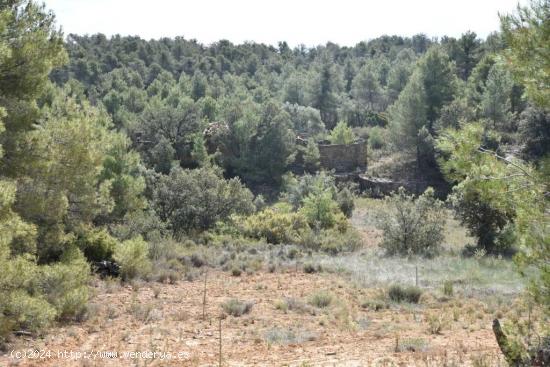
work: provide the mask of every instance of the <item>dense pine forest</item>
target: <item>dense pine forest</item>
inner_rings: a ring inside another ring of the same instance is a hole
[[[356,274],[347,267],[358,257],[404,269],[415,261],[416,286],[404,287],[402,274],[375,284],[385,290],[359,306],[374,313],[404,303],[417,304],[423,295],[443,287],[444,296],[451,299],[468,282],[449,275],[418,285],[418,263],[435,269],[446,261],[459,261],[458,270],[477,265],[479,272],[506,272],[522,285],[511,294],[529,305],[529,319],[494,316],[494,343],[509,366],[549,364],[550,246],[549,188],[550,182],[550,3],[537,0],[509,15],[501,15],[501,29],[483,39],[468,30],[457,38],[383,36],[346,47],[331,43],[314,47],[246,43],[237,45],[223,39],[208,46],[186,38],[147,40],[137,37],[61,34],[53,14],[33,0],[0,1],[0,344],[5,350],[18,343],[20,335],[38,336],[50,328],[92,320],[98,281],[124,284],[186,284],[204,276],[204,299],[206,303],[207,273],[221,271],[231,279],[260,272],[286,274],[282,269],[310,274]],[[366,144],[366,166],[338,173],[324,165],[320,148],[333,145],[347,146],[359,142]],[[412,191],[406,184],[385,196],[359,185],[360,176],[375,182],[423,183]],[[253,305],[234,298],[221,306],[227,316],[238,317],[249,312]],[[312,295],[308,307],[323,309],[336,301],[329,291]],[[459,245],[450,246],[449,230],[461,227]],[[287,303],[274,305],[277,310],[298,307]],[[498,318],[510,324],[503,334]],[[531,342],[536,331],[540,336],[538,345]],[[480,284],[492,283],[478,274]],[[427,317],[432,333],[436,322]],[[348,315],[353,325],[362,324]]]

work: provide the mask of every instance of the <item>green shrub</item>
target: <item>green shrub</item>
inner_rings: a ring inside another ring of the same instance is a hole
[[[320,163],[320,154],[318,146],[314,139],[310,138],[307,143],[307,146],[303,148],[303,157],[304,169],[308,172],[314,172],[318,170]]]
[[[185,244],[168,237],[160,239],[149,241],[149,257],[154,261],[172,261],[182,257],[184,253],[184,249]]]
[[[293,247],[288,251],[287,255],[288,259],[292,260],[295,259],[299,257],[301,253],[297,248]]]
[[[473,188],[458,186],[453,188],[453,192],[448,199],[461,223],[467,227],[471,235],[477,238],[477,248],[482,249],[491,254],[509,253],[516,241],[516,235],[514,230],[513,219],[513,213],[508,212],[494,205],[483,198],[483,193]]]
[[[314,175],[306,174],[299,177],[289,174],[284,177],[284,191],[282,195],[282,199],[289,202],[292,206],[294,210],[298,210],[302,206],[305,199],[311,194],[317,192],[329,192],[333,200],[337,202],[340,209],[347,217],[351,216],[354,206],[353,186],[347,185],[340,188],[336,183],[334,177],[324,172],[319,172]]]
[[[50,265],[40,267],[39,276],[37,280],[37,286],[44,295],[46,300],[55,307],[57,317],[67,319],[81,317],[86,310],[86,306],[89,296],[87,284],[90,276],[90,269],[89,265],[79,250],[74,249],[67,252],[61,262]]]
[[[235,277],[237,277],[241,276],[242,271],[241,270],[241,269],[235,266],[231,269],[231,275]]]
[[[301,214],[305,217],[310,226],[317,228],[323,228],[325,229],[334,227],[338,219],[336,214],[341,214],[341,212],[336,201],[334,200],[331,192],[318,187],[303,200],[303,205],[299,212]]]
[[[113,256],[115,260],[120,266],[120,272],[123,280],[130,280],[139,277],[143,277],[149,274],[151,270],[151,264],[148,255],[148,244],[140,236],[133,239],[125,241],[117,246]]]
[[[361,307],[364,308],[375,311],[379,311],[388,308],[388,304],[384,301],[375,299],[373,300],[366,300],[361,303]]]
[[[269,243],[275,244],[288,243],[292,243],[296,241],[299,230],[304,230],[308,228],[306,218],[300,213],[292,213],[290,207],[284,205],[280,205],[265,209],[260,212],[246,218],[240,225],[242,228],[242,233],[250,237],[258,239],[264,239]]]
[[[325,308],[329,306],[331,304],[333,300],[333,296],[329,293],[325,291],[321,291],[314,293],[309,299],[309,304],[319,308]]]
[[[207,264],[207,260],[205,259],[204,255],[197,253],[193,253],[190,258],[190,260],[193,266],[199,268],[204,266]]]
[[[114,250],[118,243],[116,239],[109,235],[109,233],[104,229],[94,229],[96,228],[83,232],[77,239],[76,244],[83,252],[85,257],[90,261],[96,261],[111,260]]]
[[[439,253],[441,243],[444,238],[445,213],[441,202],[434,198],[434,191],[430,188],[423,194],[415,200],[413,196],[406,194],[402,186],[397,192],[385,199],[387,205],[390,209],[381,213],[379,219],[379,226],[384,232],[383,240],[380,246],[390,255],[409,255],[414,254],[429,257]]]
[[[375,126],[376,127],[371,128],[369,132],[368,142],[370,148],[375,150],[382,149],[386,145],[384,136],[383,135],[383,129],[379,127]]]
[[[260,211],[263,210],[266,206],[267,205],[264,197],[260,194],[261,195],[257,195],[254,200],[253,203],[254,206],[256,211]]]
[[[110,229],[115,237],[121,241],[130,239],[140,234],[147,242],[158,242],[168,234],[167,228],[167,224],[160,219],[153,209],[149,209],[147,210],[137,210],[129,212],[125,215],[121,223],[110,226]]]
[[[428,324],[428,331],[432,334],[440,334],[443,329],[445,326],[445,321],[442,314],[436,314],[432,313],[427,315],[426,320]]]
[[[169,223],[170,227],[174,234],[179,235],[190,232],[210,229],[219,221],[224,221],[234,214],[248,214],[254,211],[253,194],[236,178],[225,181],[220,171],[210,167],[203,167],[195,170],[186,170],[179,168],[173,168],[169,175],[161,176],[153,191],[153,204],[161,219]]]
[[[14,330],[27,330],[36,332],[48,326],[55,318],[77,318],[84,313],[88,297],[89,266],[80,251],[75,248],[70,248],[63,256],[60,262],[49,265],[38,265],[28,257],[21,256],[10,258],[0,256],[0,268],[2,272],[0,279],[0,344],[4,341],[6,336]]]
[[[333,144],[350,144],[355,143],[356,137],[351,128],[344,121],[340,121],[333,129],[327,139]]]
[[[288,310],[288,304],[283,300],[276,300],[274,304],[276,310],[279,310],[284,312],[285,314]]]
[[[326,252],[333,255],[346,251],[354,251],[358,249],[362,246],[362,239],[359,233],[354,228],[348,228],[347,231],[341,232],[335,229],[315,231],[313,230],[309,230],[301,232],[299,237],[298,244],[312,250]]]
[[[388,295],[389,299],[395,302],[399,302],[418,303],[422,294],[422,290],[416,286],[403,287],[399,285],[392,285],[388,291]]]
[[[349,187],[345,187],[337,192],[336,199],[338,205],[343,214],[348,218],[351,218],[353,211],[355,207],[355,198],[353,193]]]
[[[232,316],[237,317],[241,316],[250,312],[252,308],[253,304],[252,302],[243,302],[236,299],[232,299],[222,304],[222,308],[224,312]]]
[[[318,272],[320,270],[320,266],[316,266],[310,263],[308,263],[304,265],[303,268],[304,273],[311,274]]]
[[[9,294],[9,298],[2,300],[3,305],[2,310],[2,314],[7,317],[4,321],[4,326],[0,328],[10,332],[18,328],[35,332],[39,331],[49,325],[54,320],[57,315],[55,308],[44,299],[40,297],[32,296],[24,290],[15,290]]]

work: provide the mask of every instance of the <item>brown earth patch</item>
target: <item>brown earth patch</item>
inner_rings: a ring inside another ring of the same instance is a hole
[[[359,289],[345,279],[333,274],[307,274],[290,270],[286,272],[267,273],[263,272],[235,277],[225,272],[210,271],[207,278],[207,295],[206,320],[202,319],[203,281],[181,281],[176,284],[141,283],[139,287],[110,285],[98,280],[94,287],[96,294],[91,301],[91,316],[86,322],[49,329],[44,338],[18,338],[10,348],[20,352],[30,348],[52,352],[52,357],[43,359],[13,359],[7,354],[0,356],[0,366],[217,366],[219,361],[219,318],[222,303],[232,298],[254,303],[251,312],[240,317],[226,316],[222,321],[222,354],[224,366],[436,366],[447,365],[468,366],[477,358],[487,358],[491,366],[502,365],[498,349],[490,328],[492,315],[484,314],[472,323],[467,314],[475,302],[461,301],[458,321],[451,316],[452,300],[417,306],[392,305],[389,309],[375,311],[360,306],[380,290]],[[117,358],[75,359],[58,358],[57,351],[117,351]],[[122,353],[131,351],[169,352],[175,357],[171,360],[123,358]],[[307,304],[309,297],[317,291],[325,291],[333,295],[333,302],[326,308],[320,309]],[[447,324],[439,335],[428,332],[428,315],[438,314],[445,318]],[[286,297],[290,297],[305,305],[303,309],[277,309],[275,305]],[[406,350],[396,353],[396,343]],[[183,352],[182,359],[176,358],[179,352]],[[155,299],[154,288],[159,294]]]

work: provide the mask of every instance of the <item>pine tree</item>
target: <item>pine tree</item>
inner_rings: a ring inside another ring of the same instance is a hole
[[[314,140],[311,137],[308,141],[303,153],[303,157],[304,167],[306,171],[312,173],[318,170],[320,163],[320,152],[318,146]]]
[[[431,135],[435,133],[434,124],[440,115],[441,108],[452,101],[456,92],[456,76],[452,65],[447,55],[438,47],[433,46],[420,60],[418,66],[419,76],[423,86],[426,98],[425,103],[426,109],[427,127]]]
[[[365,65],[359,72],[352,82],[352,94],[357,101],[367,106],[371,110],[378,111],[382,96],[382,89],[373,69],[370,65]]]
[[[481,107],[484,117],[491,121],[494,129],[505,127],[510,118],[510,111],[511,105],[510,96],[512,91],[513,83],[510,75],[501,64],[495,64],[490,70],[483,91],[481,102]]]
[[[390,128],[393,143],[401,149],[405,151],[414,152],[418,162],[420,157],[421,143],[419,137],[420,130],[427,125],[427,98],[424,87],[420,78],[420,73],[417,71],[411,78],[400,95],[395,104],[390,107]]]

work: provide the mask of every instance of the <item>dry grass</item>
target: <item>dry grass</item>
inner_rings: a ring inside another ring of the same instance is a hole
[[[230,315],[222,319],[223,358],[225,365],[277,365],[310,366],[324,365],[423,366],[505,366],[491,331],[491,322],[495,316],[524,325],[529,309],[523,302],[515,302],[525,286],[510,260],[491,258],[460,258],[459,249],[470,241],[456,221],[448,219],[446,230],[446,254],[433,259],[385,258],[376,247],[381,234],[374,226],[375,211],[384,209],[382,201],[360,198],[352,221],[365,237],[365,248],[356,253],[333,256],[302,251],[295,246],[268,246],[260,243],[254,248],[232,243],[209,247],[190,245],[177,249],[184,265],[172,283],[168,275],[163,283],[140,283],[122,284],[115,280],[94,281],[89,318],[80,324],[55,327],[43,338],[13,340],[12,349],[95,350],[184,352],[188,356],[182,361],[140,361],[138,365],[181,366],[214,365],[218,364],[218,318],[224,312]],[[417,304],[390,302],[387,289],[394,283],[406,288],[416,283],[416,270],[418,270],[418,284],[423,293]],[[21,366],[61,366],[86,365],[85,361],[51,359],[42,361],[18,361]],[[206,305],[206,319],[202,318],[203,283],[201,274],[208,270],[208,301]],[[136,365],[136,361],[117,359],[89,365],[116,366]],[[533,311],[531,321],[542,325],[549,321]],[[12,364],[8,356],[0,355],[0,366]],[[231,270],[234,266],[241,270],[240,276],[233,276]],[[177,267],[166,262],[167,269]]]
[[[147,286],[136,287],[124,286],[116,293],[107,293],[100,282],[93,302],[100,305],[108,305],[118,313],[114,318],[107,307],[98,307],[94,318],[72,327],[61,327],[51,330],[47,338],[28,341],[20,339],[14,349],[22,349],[30,346],[58,350],[97,350],[111,348],[121,351],[140,350],[183,351],[190,354],[184,365],[212,365],[217,363],[218,333],[216,320],[224,304],[234,298],[241,306],[253,301],[254,306],[239,317],[228,316],[222,321],[224,360],[227,365],[300,365],[304,360],[313,365],[327,364],[332,365],[370,365],[383,358],[391,358],[398,364],[410,366],[425,366],[423,356],[439,362],[463,359],[456,366],[471,365],[471,359],[484,359],[478,355],[498,356],[498,350],[490,327],[493,315],[499,304],[486,304],[474,299],[457,298],[412,306],[408,304],[394,304],[375,310],[365,306],[365,300],[382,300],[384,289],[356,287],[348,278],[326,273],[307,274],[291,268],[284,272],[270,273],[266,271],[234,278],[228,272],[209,270],[207,319],[202,321],[202,282],[179,282],[175,284],[157,284],[161,289],[159,298],[155,298],[154,292]],[[450,316],[441,329],[432,334],[429,329],[428,316],[434,314],[452,314],[454,309],[459,316],[456,321]],[[331,300],[328,307],[320,308],[306,304],[310,298],[325,300],[328,293]],[[53,359],[41,362],[40,366],[66,366],[75,365],[70,361]],[[108,366],[131,365],[131,361],[121,359],[100,364]],[[157,365],[180,366],[180,361],[157,361]],[[394,352],[397,334],[402,342],[398,352]],[[508,313],[516,312],[522,307],[519,303],[509,308]],[[0,365],[9,365],[9,359],[0,356]]]

